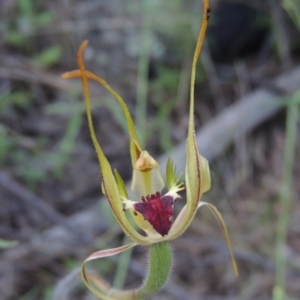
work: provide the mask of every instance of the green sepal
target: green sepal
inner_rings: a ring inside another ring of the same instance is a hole
[[[128,196],[125,184],[122,178],[119,174],[117,170],[115,169],[114,168],[114,173],[116,180],[117,185],[119,190],[120,195],[125,198],[128,199]]]
[[[176,168],[174,164],[174,161],[169,157],[167,162],[166,169],[166,178],[167,188],[170,189],[174,184],[176,180],[175,179]]]
[[[109,202],[112,209],[114,215],[125,233],[135,242],[142,245],[148,245],[152,243],[147,237],[143,236],[138,232],[135,229],[131,224],[124,213],[120,195],[118,188],[117,182],[110,165],[97,139],[93,123],[91,111],[90,98],[88,84],[87,79],[92,75],[87,71],[85,71],[85,66],[83,60],[83,53],[88,43],[87,41],[84,41],[80,47],[77,55],[81,78],[83,87],[86,109],[88,124],[90,131],[91,136],[98,158],[102,175],[102,187],[105,194]]]

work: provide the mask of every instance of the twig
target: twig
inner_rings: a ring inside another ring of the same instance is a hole
[[[59,75],[49,73],[49,72],[44,70],[40,65],[33,61],[22,57],[17,58],[7,55],[0,55],[0,78],[10,79],[15,80],[26,81],[24,82],[43,84],[50,86],[57,89],[66,90],[70,89],[70,82],[61,79]]]
[[[41,213],[47,218],[54,223],[59,224],[63,226],[68,229],[68,231],[75,235],[77,239],[86,243],[91,241],[93,237],[88,237],[88,235],[75,228],[68,223],[63,215],[58,212],[42,199],[30,192],[24,187],[19,183],[15,181],[3,172],[0,172],[0,186],[18,199],[24,202],[32,208]]]
[[[76,268],[66,275],[66,276],[59,280],[54,289],[53,296],[52,300],[68,300],[72,299],[72,293],[77,286],[78,286],[81,281],[80,272],[80,268]]]
[[[226,147],[232,143],[234,139],[252,130],[266,120],[270,118],[283,108],[284,104],[278,101],[282,95],[290,95],[299,89],[300,66],[287,73],[276,78],[269,87],[259,89],[244,97],[231,106],[221,112],[217,117],[213,119],[197,132],[196,137],[200,152],[206,159],[211,160],[221,154]],[[177,164],[178,173],[184,171],[185,165],[185,161],[186,145],[184,141],[172,151],[162,156],[159,161],[161,166],[165,166],[169,157],[172,157]]]

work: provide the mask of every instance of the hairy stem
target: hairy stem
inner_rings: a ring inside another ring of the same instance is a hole
[[[172,253],[172,249],[169,243],[163,242],[164,243],[155,244],[150,247],[149,254],[149,269],[147,278],[145,282],[139,291],[138,290],[137,299],[143,299],[149,295],[157,292],[161,290],[165,284],[169,277],[170,272],[172,264],[172,259],[173,255]]]
[[[147,297],[152,294],[156,293],[162,289],[169,277],[170,272],[172,264],[172,249],[169,243],[163,242],[150,246],[149,251],[149,268],[147,276],[143,285],[139,288],[135,290],[110,290],[108,296],[114,299],[131,300],[141,300]]]

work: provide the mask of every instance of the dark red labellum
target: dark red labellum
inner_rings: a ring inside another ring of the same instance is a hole
[[[143,215],[144,219],[148,221],[159,234],[163,236],[167,235],[171,227],[174,212],[173,203],[174,205],[174,200],[172,196],[165,196],[161,197],[161,195],[158,191],[157,193],[146,197],[142,197],[142,202],[134,204],[134,209]]]

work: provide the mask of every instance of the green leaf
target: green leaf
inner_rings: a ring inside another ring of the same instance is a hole
[[[6,37],[5,39],[7,43],[13,46],[24,46],[24,44],[26,41],[25,35],[24,37],[19,31],[11,29],[6,35]]]
[[[55,20],[52,19],[54,19],[53,14],[49,12],[44,12],[42,13],[41,13],[35,17],[35,21],[36,27],[42,27],[48,25]]]
[[[38,54],[33,57],[33,59],[43,65],[50,66],[58,62],[62,54],[61,49],[59,46],[53,46],[51,47],[50,47]]]
[[[18,245],[18,242],[16,241],[9,241],[1,239],[0,240],[0,249],[2,249],[14,247]]]

